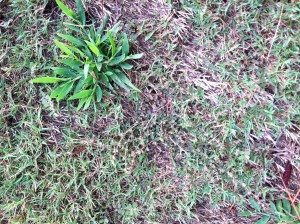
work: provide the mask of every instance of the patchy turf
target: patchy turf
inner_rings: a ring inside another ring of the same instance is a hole
[[[5,223],[168,223],[253,223],[261,216],[239,217],[240,212],[253,210],[249,200],[255,199],[264,210],[269,209],[269,202],[284,197],[284,191],[280,178],[289,160],[294,168],[289,186],[291,192],[295,193],[300,187],[299,175],[300,157],[299,133],[300,117],[299,81],[300,29],[300,4],[295,2],[251,1],[105,1],[105,11],[111,15],[111,24],[118,20],[122,21],[123,29],[131,36],[133,52],[144,52],[145,56],[129,74],[134,84],[142,90],[142,94],[122,92],[120,96],[107,96],[97,110],[75,112],[74,106],[66,102],[58,104],[49,100],[49,86],[34,86],[27,81],[49,71],[55,51],[52,41],[55,31],[64,29],[60,12],[53,1],[29,1],[25,3],[13,0],[0,2],[0,75],[0,114],[0,220]],[[89,1],[84,4],[91,19],[100,20],[102,7],[100,1]]]

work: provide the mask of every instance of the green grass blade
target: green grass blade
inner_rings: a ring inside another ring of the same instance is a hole
[[[90,64],[85,64],[84,67],[84,78],[86,79],[88,75]]]
[[[77,11],[79,19],[83,26],[84,25],[86,24],[86,19],[85,10],[81,1],[82,0],[76,0]]]
[[[102,98],[102,91],[100,86],[98,84],[96,87],[96,92],[97,102],[100,102]]]
[[[130,90],[127,85],[125,85],[115,74],[112,76],[111,77],[116,84],[124,89],[129,91]]]
[[[120,72],[118,72],[117,75],[120,80],[132,89],[138,92],[142,92],[140,90],[133,85],[124,73]]]
[[[125,54],[121,54],[123,55],[113,58],[108,64],[109,66],[113,66],[118,64],[122,62],[122,60],[123,62],[125,58]]]
[[[111,47],[112,55],[113,56],[114,56],[116,52],[116,47],[114,39],[110,31],[108,31],[108,34],[107,32],[109,39]]]
[[[72,57],[75,58],[75,56],[71,50],[63,43],[58,41],[59,40],[54,40],[54,42],[63,52]]]
[[[129,64],[125,62],[124,62],[120,64],[120,67],[123,69],[128,70],[132,69],[133,65]]]
[[[75,37],[71,35],[64,34],[58,33],[57,35],[65,40],[66,40],[73,44],[77,46],[86,46],[86,44],[82,41]]]
[[[289,201],[286,199],[282,199],[283,207],[283,208],[287,213],[291,213],[291,206],[290,201]]]
[[[267,224],[269,222],[270,218],[270,216],[265,216],[263,217],[259,220],[255,223],[257,224]]]
[[[254,200],[256,199],[250,198],[249,200],[252,206],[256,211],[260,211],[261,209],[260,205]]]
[[[79,49],[77,46],[68,46],[71,51],[73,51],[73,53],[78,53],[79,54],[81,58],[86,58],[86,55],[80,50]]]
[[[78,21],[76,16],[75,12],[70,9],[64,4],[59,0],[56,0],[56,2],[59,7],[65,14],[71,18],[76,21]]]
[[[75,88],[74,93],[75,94],[79,92],[81,90],[84,83],[84,77],[82,77],[78,82]]]
[[[244,217],[246,217],[251,216],[257,214],[255,212],[251,212],[247,211],[248,212],[243,212],[239,214],[239,216]]]
[[[122,43],[122,52],[123,54],[128,55],[129,51],[129,42],[127,36],[128,35],[124,33]]]
[[[87,99],[85,105],[83,109],[85,110],[89,107],[91,102],[93,98],[93,95],[90,95]]]
[[[36,83],[56,83],[69,80],[69,79],[64,78],[50,77],[42,77],[40,78],[33,79],[29,82]]]
[[[78,106],[76,110],[79,111],[87,100],[87,98],[82,98],[79,102]]]
[[[82,30],[81,31],[80,27],[70,24],[66,24],[66,28],[67,27],[72,30],[76,32],[81,32]]]
[[[68,99],[71,100],[72,100],[85,98],[91,95],[93,91],[94,90],[84,90],[80,92],[75,94]]]
[[[59,101],[66,97],[71,90],[72,90],[74,82],[72,81],[68,82],[63,86],[63,87],[58,95],[57,100]]]
[[[77,76],[74,70],[68,69],[70,68],[60,67],[53,67],[52,70],[53,70],[55,74],[61,75],[61,76],[69,78],[76,78]]]
[[[101,37],[100,44],[104,42],[108,39],[108,34],[106,33],[105,35]]]
[[[78,67],[83,65],[84,64],[80,61],[69,59],[58,59],[57,61],[60,63],[64,64],[71,67]]]
[[[50,95],[50,98],[54,98],[58,96],[59,92],[60,93],[64,86],[64,84],[59,85],[57,88],[56,87]]]
[[[109,32],[113,35],[117,34],[120,28],[120,22],[116,23],[113,27],[114,28],[111,28]]]
[[[283,212],[283,208],[282,201],[281,200],[277,200],[276,203],[276,208],[279,213],[282,213]]]
[[[100,52],[98,48],[94,43],[87,41],[85,41],[92,52],[97,56],[101,55],[100,54]]]
[[[106,87],[107,87],[111,90],[113,91],[115,89],[113,87],[110,83],[108,78],[103,72],[100,76],[100,78]]]
[[[97,31],[97,35],[100,36],[102,36],[102,34],[106,25],[106,24],[108,20],[108,16],[106,13],[103,19],[103,21]]]
[[[136,54],[130,55],[126,57],[126,60],[131,59],[139,59],[143,56],[142,52],[141,54]]]

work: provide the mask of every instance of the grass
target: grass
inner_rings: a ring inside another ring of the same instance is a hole
[[[180,3],[173,1],[134,4],[142,9],[146,4],[154,17],[144,18],[139,14],[134,14],[135,21],[131,20],[132,13],[124,14],[129,21],[126,28],[135,42],[133,47],[139,52],[146,53],[145,60],[135,66],[138,70],[128,73],[135,86],[142,90],[142,94],[122,92],[118,95],[104,97],[96,112],[92,110],[75,112],[75,107],[67,102],[58,103],[49,100],[50,86],[35,86],[29,83],[30,79],[50,74],[48,67],[52,65],[54,52],[53,39],[54,33],[63,29],[60,11],[48,9],[47,1],[31,1],[23,2],[12,0],[7,4],[2,1],[0,24],[0,61],[1,65],[0,124],[0,221],[10,223],[194,223],[236,221],[243,223],[254,223],[259,217],[238,217],[239,212],[253,210],[249,200],[255,199],[265,210],[273,199],[284,197],[281,188],[277,183],[278,175],[283,172],[283,163],[290,160],[294,166],[299,166],[299,80],[299,17],[300,5],[296,3],[265,1],[184,1]],[[285,136],[285,147],[279,147],[280,136]],[[94,2],[86,2],[86,7],[93,6]],[[295,180],[292,187],[300,187]],[[169,16],[172,8],[175,15]]]

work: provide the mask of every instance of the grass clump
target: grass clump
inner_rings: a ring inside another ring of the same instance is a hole
[[[130,70],[133,66],[125,61],[132,59],[138,59],[142,57],[142,54],[129,54],[129,42],[126,33],[118,34],[119,28],[119,23],[109,30],[104,31],[108,17],[105,17],[100,27],[97,30],[94,25],[86,26],[86,19],[84,9],[80,0],[77,1],[77,7],[78,15],[61,2],[57,0],[57,3],[64,13],[78,24],[68,24],[69,31],[65,34],[58,33],[54,41],[57,47],[61,50],[61,54],[56,60],[62,65],[52,68],[56,77],[51,77],[47,76],[33,79],[31,82],[36,83],[58,83],[57,87],[51,93],[50,98],[55,98],[59,101],[65,98],[72,93],[72,96],[67,99],[72,100],[80,99],[77,109],[78,110],[84,106],[84,110],[88,108],[92,102],[100,102],[103,94],[102,88],[105,87],[114,92],[114,87],[112,83],[127,90],[131,89],[139,91],[121,70]]]

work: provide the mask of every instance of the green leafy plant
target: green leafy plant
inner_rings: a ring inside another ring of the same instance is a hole
[[[116,88],[120,87],[129,90],[139,91],[122,71],[131,69],[133,66],[126,61],[142,58],[142,54],[130,54],[129,49],[129,43],[127,35],[124,33],[119,34],[120,27],[118,23],[109,30],[104,30],[109,17],[105,16],[99,28],[97,28],[93,25],[87,27],[86,22],[85,10],[80,0],[76,0],[77,9],[77,13],[71,10],[59,0],[55,0],[64,13],[72,19],[74,23],[67,24],[68,30],[67,34],[57,33],[57,37],[55,38],[54,42],[61,52],[57,60],[61,66],[51,68],[56,76],[52,77],[42,77],[31,80],[32,83],[57,83],[56,87],[51,93],[50,98],[55,98],[59,101],[71,95],[67,100],[79,100],[77,110],[83,107],[86,109],[90,106],[92,102],[100,102],[102,98],[103,93],[106,89],[114,92]]]
[[[238,214],[241,216],[245,216],[260,215],[263,217],[256,222],[258,224],[264,224],[268,223],[271,218],[278,223],[300,223],[300,220],[298,219],[298,215],[300,212],[300,204],[294,207],[292,206],[291,205],[290,201],[286,199],[280,199],[275,201],[275,203],[271,202],[270,203],[271,210],[263,211],[262,210],[259,204],[252,198],[249,200],[251,204],[255,211],[251,212],[246,212]]]

